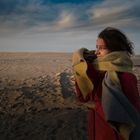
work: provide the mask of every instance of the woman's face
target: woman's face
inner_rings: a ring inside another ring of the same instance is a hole
[[[108,50],[104,41],[102,38],[98,38],[96,41],[96,50],[95,55],[96,53],[97,57],[101,57],[106,55],[107,54],[111,52]]]

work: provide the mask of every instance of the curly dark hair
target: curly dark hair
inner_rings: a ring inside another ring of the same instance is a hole
[[[106,28],[102,31],[99,33],[98,38],[102,38],[103,39],[105,43],[107,48],[112,51],[127,51],[131,56],[133,53],[133,43],[131,42],[130,41],[125,34],[118,29],[112,27],[108,27]]]

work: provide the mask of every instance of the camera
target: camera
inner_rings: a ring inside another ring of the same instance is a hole
[[[95,53],[95,50],[85,50],[83,54],[84,59],[88,62],[90,63],[94,61],[94,59],[98,58],[97,57]]]

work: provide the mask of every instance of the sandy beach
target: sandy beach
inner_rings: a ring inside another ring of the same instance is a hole
[[[87,108],[83,107],[77,105],[75,99],[75,89],[73,83],[71,82],[71,78],[73,74],[71,62],[72,53],[16,53],[12,53],[0,53],[0,139],[3,140],[87,140],[87,125],[86,127],[87,119]],[[140,91],[140,56],[136,56],[133,58],[134,64],[133,72],[136,74],[138,81],[138,87]]]

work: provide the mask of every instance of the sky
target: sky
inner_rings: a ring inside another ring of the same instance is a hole
[[[136,54],[140,54],[140,5],[140,0],[77,0],[0,0],[0,52],[10,51],[23,52],[72,52],[80,48],[84,47],[90,49],[95,49],[97,36],[104,28],[109,27],[114,27],[119,29],[126,34],[129,39],[134,43],[134,50]]]

